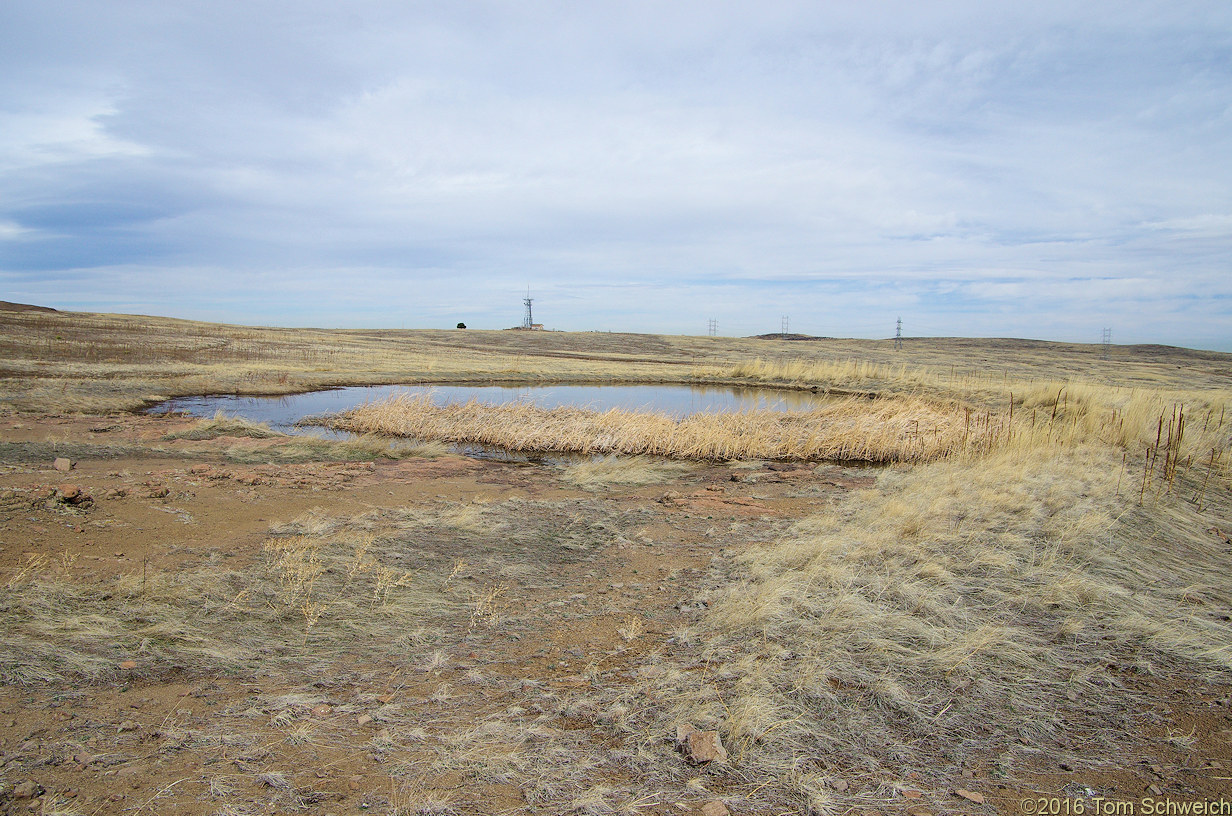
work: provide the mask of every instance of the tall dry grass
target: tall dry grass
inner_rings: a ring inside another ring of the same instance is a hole
[[[1223,578],[1230,563],[1221,541],[1206,532],[1213,516],[1230,508],[1226,482],[1221,507],[1203,512],[1187,499],[1164,496],[1159,507],[1143,507],[1117,487],[1121,458],[1105,444],[1070,448],[1020,448],[884,471],[875,488],[853,494],[839,506],[802,521],[777,542],[740,553],[724,570],[717,588],[702,596],[708,609],[695,626],[677,637],[706,672],[667,673],[634,693],[672,702],[646,722],[648,736],[686,721],[720,729],[733,757],[733,779],[746,779],[751,803],[804,805],[820,812],[876,803],[886,792],[856,784],[861,796],[841,797],[829,783],[833,778],[878,783],[911,770],[924,787],[945,786],[973,763],[996,758],[996,772],[1012,778],[1044,752],[1079,768],[1103,757],[1115,765],[1120,742],[1138,729],[1137,717],[1151,705],[1124,686],[1122,676],[1180,674],[1227,678],[1232,670],[1232,590]]]
[[[742,459],[830,459],[877,462],[931,460],[982,439],[993,427],[986,422],[971,421],[970,413],[959,407],[923,399],[870,400],[855,398],[837,400],[807,412],[758,411],[696,414],[678,420],[663,414],[612,409],[604,413],[574,408],[544,409],[525,404],[494,406],[473,402],[436,406],[429,395],[401,395],[342,413],[330,422],[333,427],[359,433],[378,433],[429,440],[492,445],[516,451],[532,450],[600,454],[651,455],[687,459],[719,460]]]

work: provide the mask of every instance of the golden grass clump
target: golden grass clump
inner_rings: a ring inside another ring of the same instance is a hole
[[[993,430],[991,425],[972,424],[968,413],[959,407],[917,398],[874,400],[851,398],[833,401],[808,412],[753,411],[734,413],[696,414],[677,420],[663,414],[615,409],[599,412],[573,408],[544,409],[525,404],[491,406],[474,401],[437,407],[428,395],[399,395],[381,402],[365,405],[336,416],[330,425],[343,430],[453,442],[492,445],[515,451],[557,451],[590,454],[650,455],[684,459],[720,460],[749,459],[829,459],[878,462],[932,460],[975,442]]]
[[[287,436],[270,428],[267,423],[256,423],[241,417],[228,416],[220,410],[212,418],[199,420],[191,428],[166,434],[164,438],[168,440],[182,439],[189,440],[208,440],[225,436],[263,439]]]
[[[964,765],[970,755],[999,756],[1007,775],[1041,746],[1066,757],[1102,744],[1105,756],[1132,725],[1138,703],[1116,678],[1122,672],[1156,674],[1179,667],[1213,676],[1232,671],[1232,649],[1224,622],[1232,612],[1232,589],[1225,580],[1227,556],[1206,529],[1210,520],[1192,502],[1162,495],[1159,508],[1137,507],[1136,496],[1117,495],[1120,455],[1107,445],[1017,448],[884,471],[874,489],[859,491],[832,510],[801,521],[777,543],[745,551],[727,568],[727,581],[704,597],[709,609],[683,640],[696,645],[709,669],[707,683],[686,678],[679,687],[654,689],[658,696],[675,702],[660,714],[663,730],[673,722],[720,722],[736,763],[746,778],[791,780],[798,802],[827,793],[823,783],[791,775],[800,756],[823,756],[859,775],[915,766],[943,776]],[[1015,727],[1005,727],[1005,712],[1013,712]]]
[[[582,462],[569,464],[562,471],[561,478],[566,482],[586,490],[602,490],[612,485],[641,486],[664,483],[681,475],[690,466],[679,462],[672,462],[652,457],[638,456],[625,457],[609,455]]]

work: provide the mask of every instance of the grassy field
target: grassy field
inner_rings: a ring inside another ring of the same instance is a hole
[[[1079,782],[1139,761],[1151,738],[1188,757],[1218,741],[1215,726],[1161,717],[1162,703],[1143,690],[1209,684],[1227,690],[1232,679],[1232,466],[1232,355],[1159,347],[1097,347],[1009,340],[919,339],[897,352],[890,341],[748,339],[539,332],[283,330],[107,315],[0,311],[1,408],[29,414],[126,412],[162,397],[202,393],[282,393],[330,385],[408,382],[650,382],[769,385],[827,392],[836,398],[817,411],[675,419],[646,413],[452,406],[402,398],[349,413],[339,423],[371,435],[349,443],[302,442],[220,416],[159,436],[160,455],[238,462],[433,461],[450,441],[594,454],[592,460],[512,477],[490,503],[381,504],[377,494],[348,496],[371,507],[311,513],[269,526],[250,567],[201,562],[152,578],[132,572],[84,582],[48,553],[7,566],[0,677],[28,688],[113,679],[119,644],[148,656],[152,670],[308,683],[314,672],[388,660],[427,677],[449,663],[449,643],[465,654],[469,679],[423,692],[427,720],[406,709],[386,711],[385,742],[372,748],[392,770],[388,813],[487,812],[465,785],[521,785],[527,801],[504,812],[667,813],[671,802],[720,798],[736,813],[909,808],[913,789],[948,791],[994,781],[1038,792],[1045,759]],[[543,617],[551,592],[597,581],[601,552],[643,552],[652,564],[675,535],[722,543],[693,590],[693,616],[669,630],[625,610],[608,651],[578,667],[508,680],[520,698],[466,723],[450,721],[445,710],[480,711],[513,647],[502,636]],[[759,486],[768,459],[789,462],[797,478],[822,479],[835,459],[882,463],[858,487],[835,494]],[[665,737],[685,722],[719,733],[730,760],[688,769]],[[524,498],[553,479],[553,499]],[[725,488],[745,491],[720,506]],[[518,617],[515,586],[529,606]]]

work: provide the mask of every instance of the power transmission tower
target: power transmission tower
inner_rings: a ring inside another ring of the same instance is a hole
[[[1111,340],[1111,327],[1107,327],[1103,329],[1102,336],[1102,352],[1101,357],[1106,360],[1109,359]]]
[[[532,307],[532,299],[530,296],[530,291],[528,286],[527,295],[523,300],[525,310],[523,324],[522,328],[530,330],[533,326]]]
[[[894,344],[894,350],[901,350],[902,346],[902,321],[900,316],[897,320],[896,332]]]
[[[786,339],[789,331],[789,315],[784,315],[781,319],[781,339]]]
[[[717,319],[710,318],[708,324],[708,336],[713,337],[717,336]]]

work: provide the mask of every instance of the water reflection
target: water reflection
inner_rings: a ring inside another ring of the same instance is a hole
[[[306,417],[340,412],[366,403],[379,401],[396,394],[429,394],[436,404],[464,403],[472,399],[489,404],[527,403],[546,409],[567,406],[603,411],[615,408],[661,412],[679,418],[694,414],[753,410],[806,411],[818,405],[826,398],[808,392],[674,385],[550,385],[546,386],[412,385],[347,387],[284,396],[266,397],[223,395],[175,398],[148,409],[147,413],[180,412],[199,417],[210,417],[219,412],[263,423],[283,432],[337,438],[348,435],[322,428],[296,426],[297,422]]]

